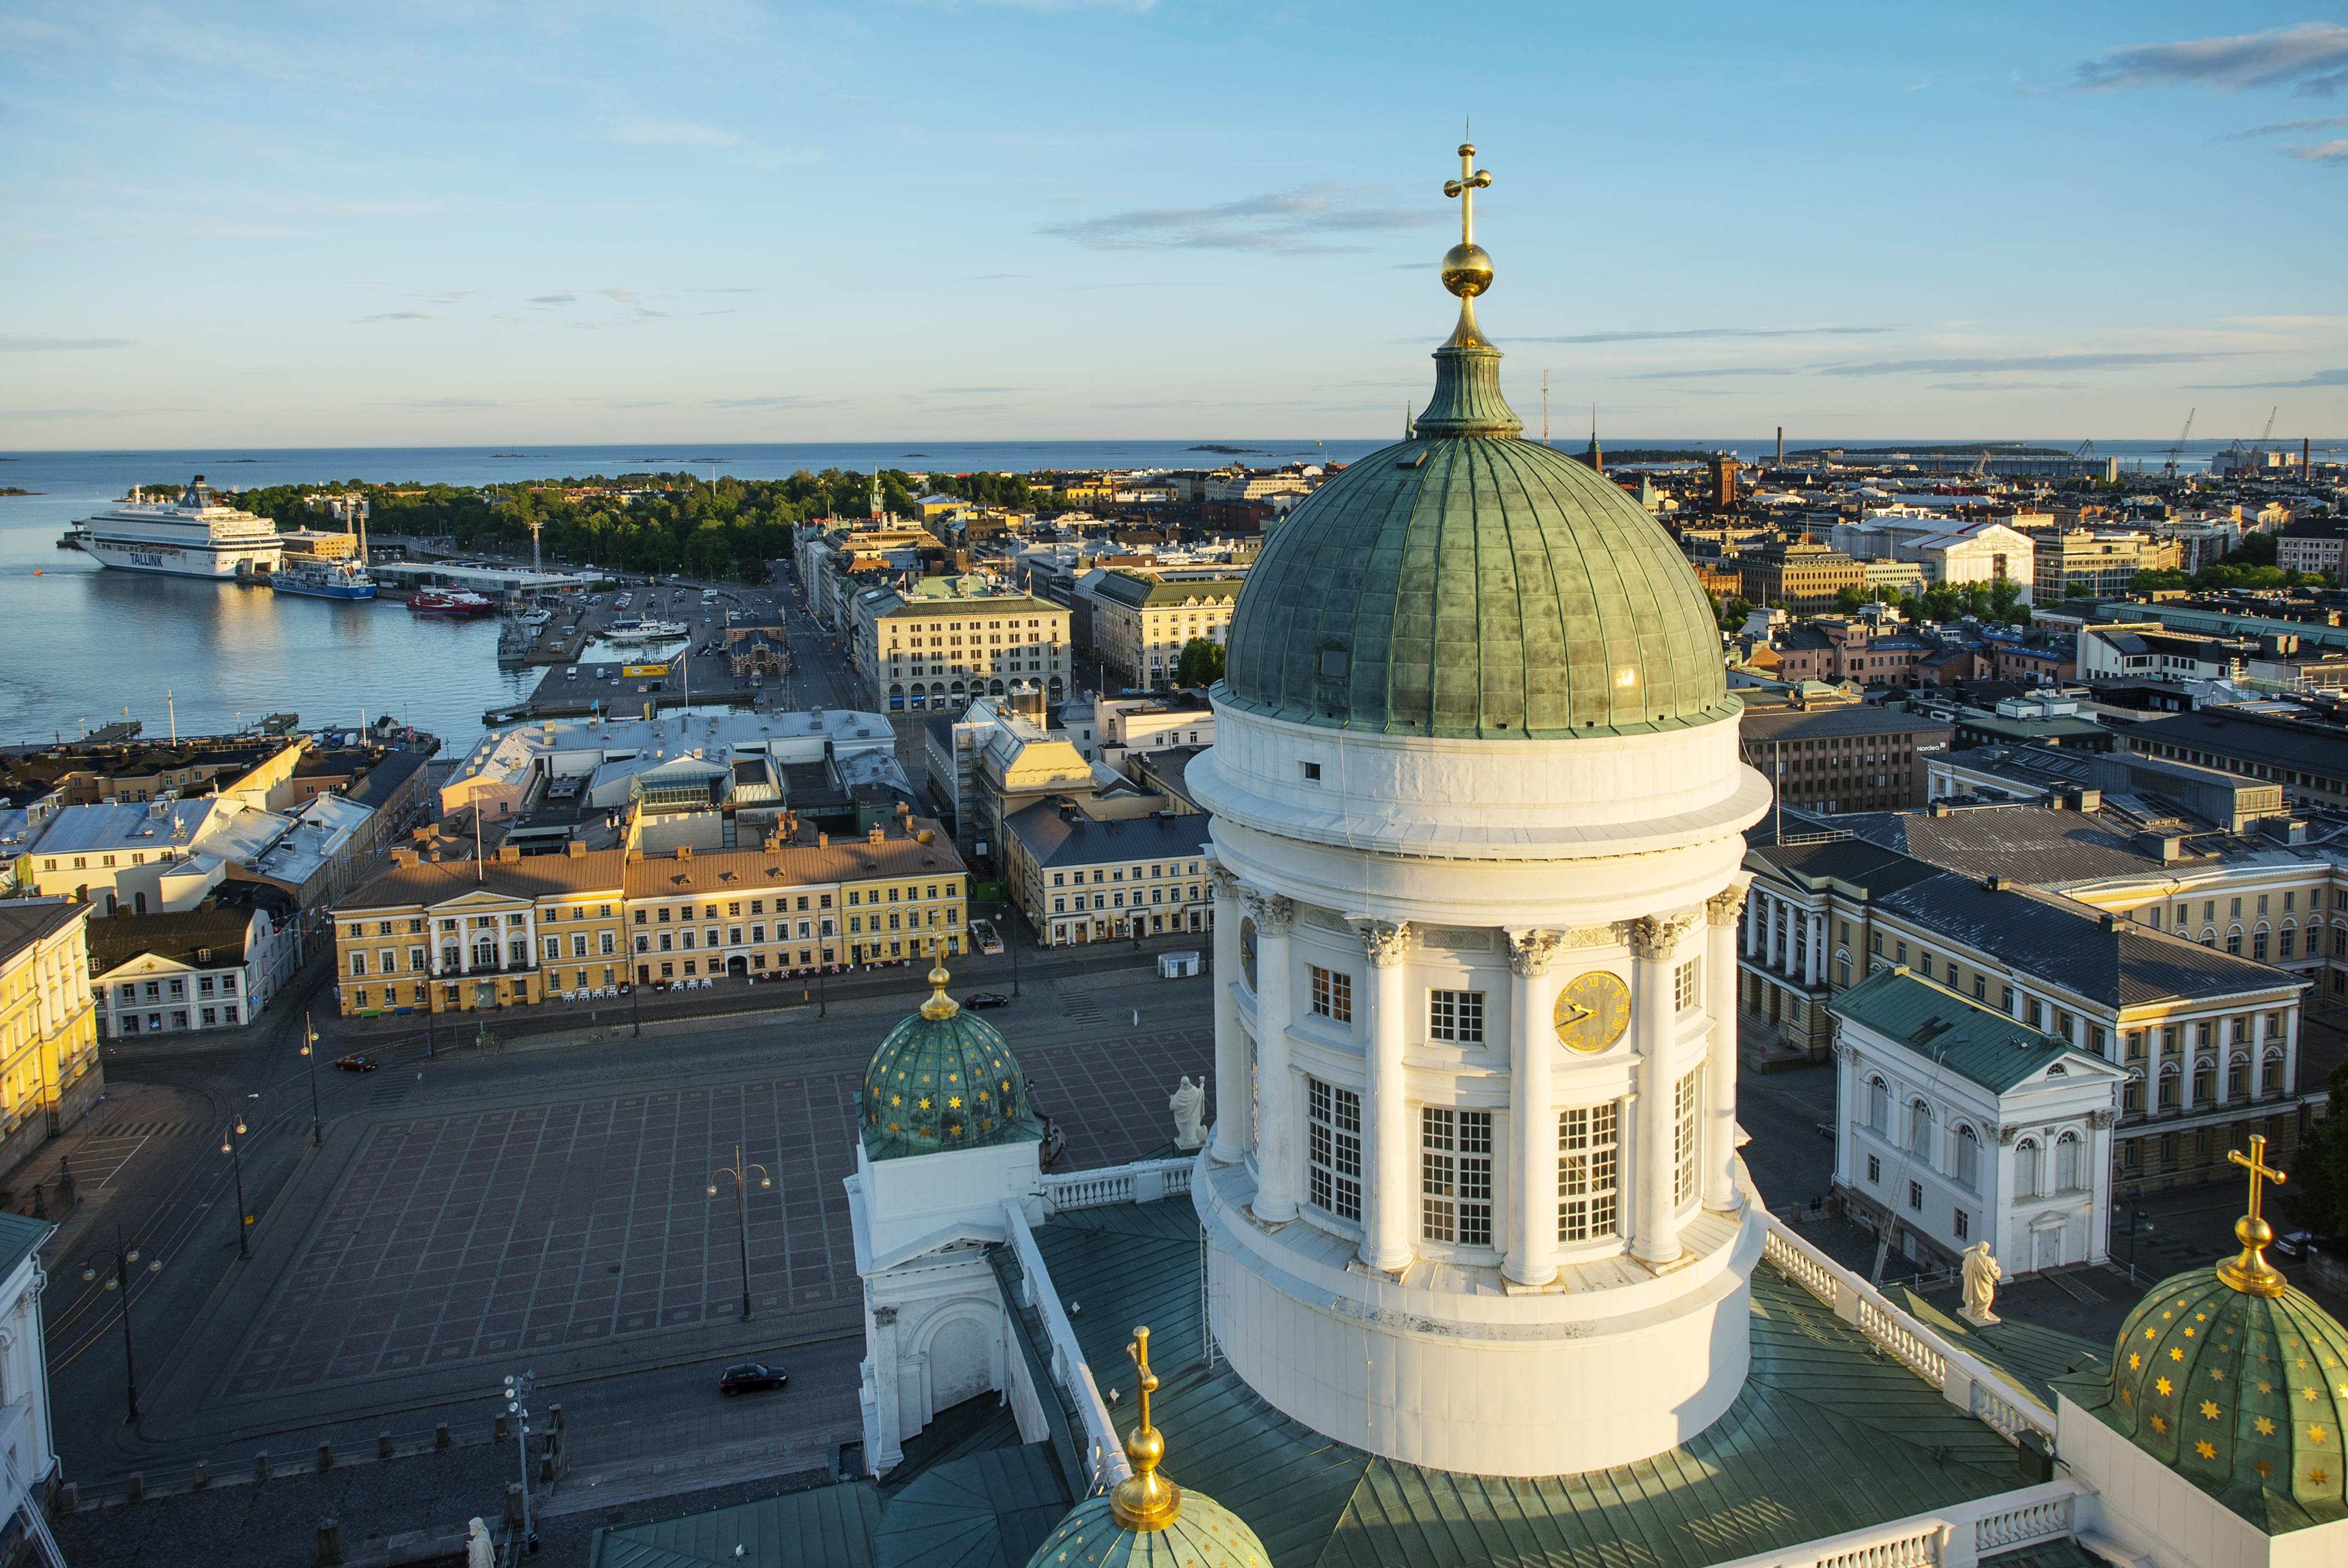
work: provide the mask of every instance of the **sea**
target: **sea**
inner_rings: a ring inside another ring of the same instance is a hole
[[[462,750],[481,735],[484,712],[526,697],[543,671],[499,670],[495,623],[412,615],[398,600],[342,602],[273,594],[267,589],[118,572],[55,543],[67,527],[143,484],[182,483],[199,474],[223,490],[341,480],[465,485],[683,469],[715,477],[779,478],[803,468],[959,473],[1100,468],[1169,468],[1354,460],[1385,440],[1203,439],[1175,440],[798,444],[0,452],[0,486],[34,493],[0,498],[0,745],[26,745],[77,736],[125,719],[139,721],[147,736],[230,733],[278,712],[296,712],[303,728],[366,723],[386,714]],[[1772,450],[1763,438],[1632,436],[1607,436],[1608,446],[1735,451],[1750,461]],[[2157,470],[2168,442],[2097,442],[2096,453]],[[1803,438],[1788,447],[1931,446],[1931,439]],[[2199,470],[2226,442],[2193,443],[2183,461]],[[2030,444],[2069,448],[2075,442],[2049,439]]]

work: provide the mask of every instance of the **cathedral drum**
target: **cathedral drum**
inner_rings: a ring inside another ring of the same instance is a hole
[[[1472,304],[1492,282],[1468,207],[1489,180],[1466,148],[1455,183],[1476,265],[1447,269],[1460,319],[1437,358],[1436,395],[1404,441],[1367,456],[1328,480],[1272,536],[1235,607],[1213,746],[1189,772],[1218,847],[1216,1122],[1191,1194],[1209,1236],[1210,1317],[1219,1348],[1263,1399],[1321,1432],[1403,1461],[1480,1474],[1541,1475],[1603,1469],[1673,1448],[1718,1419],[1742,1389],[1748,1362],[1746,1281],[1763,1241],[1735,1155],[1735,925],[1744,889],[1742,832],[1766,811],[1767,783],[1742,763],[1713,610],[1667,534],[1602,474],[1520,436]]]

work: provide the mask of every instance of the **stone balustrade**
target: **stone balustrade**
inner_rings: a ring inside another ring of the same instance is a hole
[[[2060,1480],[1960,1504],[1945,1509],[1724,1563],[1716,1568],[1975,1568],[1983,1557],[2075,1535],[2075,1502],[2092,1493],[2078,1481]]]
[[[1070,1401],[1081,1424],[1088,1472],[1097,1490],[1128,1478],[1132,1472],[1107,1405],[1097,1386],[1022,1208],[1016,1201],[1007,1199],[1002,1205],[1007,1235],[1025,1276],[1030,1302],[1042,1322],[1050,1351],[1050,1375]],[[1087,1172],[1083,1176],[1109,1175],[1113,1172]],[[1103,1203],[1130,1200],[1101,1199]]]
[[[1047,1210],[1054,1214],[1129,1203],[1152,1202],[1167,1197],[1189,1194],[1195,1157],[1138,1162],[1125,1165],[1042,1176],[1040,1193]]]

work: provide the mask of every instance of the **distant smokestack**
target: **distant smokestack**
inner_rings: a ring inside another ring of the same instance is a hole
[[[2302,436],[2302,479],[2312,479],[2312,438]]]
[[[1776,460],[1779,466],[1783,465],[1785,456],[1783,426],[1776,427]]]

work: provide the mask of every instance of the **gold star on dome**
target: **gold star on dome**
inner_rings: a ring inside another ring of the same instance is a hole
[[[2156,1380],[2156,1391],[2163,1397],[2168,1396],[2172,1391],[2172,1386],[2169,1379],[2162,1378]]]
[[[2131,1352],[2128,1360],[2131,1370],[2140,1369],[2141,1364],[2141,1357],[2137,1353]]]
[[[2311,1387],[2302,1390],[2303,1397],[2310,1402],[2315,1401],[2318,1396],[2318,1390]]]
[[[2133,1404],[2133,1395],[2131,1390],[2122,1389],[2120,1396],[2123,1403]]]
[[[2156,1330],[2147,1327],[2144,1332],[2144,1337],[2148,1340],[2156,1337]]]
[[[2217,1419],[2220,1414],[2219,1408],[2212,1401],[2204,1399],[2199,1408],[2201,1414],[2208,1419]]]
[[[2254,1462],[2253,1468],[2257,1474],[2263,1480],[2271,1476],[2274,1468],[2271,1461],[2261,1459]]]
[[[2262,1416],[2255,1419],[2254,1427],[2260,1436],[2272,1436],[2276,1430],[2275,1424],[2271,1419]]]
[[[2181,1362],[2183,1356],[2181,1348],[2171,1348],[2168,1353],[2172,1362]]]
[[[2185,1337],[2191,1337],[2195,1336],[2196,1332],[2194,1328],[2188,1327],[2183,1331]]]
[[[2223,1382],[2226,1375],[2222,1369],[2212,1369],[2209,1375],[2212,1380],[2218,1382]]]
[[[2207,1321],[2207,1313],[2196,1313],[2196,1322]]]
[[[2205,1439],[2196,1441],[2195,1448],[2198,1456],[2205,1460],[2215,1459],[2215,1448]]]
[[[2151,1419],[2151,1424],[2156,1432],[2165,1434],[2168,1429],[2167,1421],[2163,1416],[2156,1414]]]
[[[947,1130],[950,1135],[958,1138],[962,1135],[963,1130],[961,1124],[957,1123],[950,1126]]]
[[[948,1101],[949,1109],[957,1110],[963,1109],[963,1102],[961,1096],[951,1096]]]
[[[2165,1311],[2162,1315],[2164,1320],[2171,1318],[2174,1313],[2168,1311]],[[2182,1305],[2181,1301],[2178,1305]]]
[[[898,1107],[901,1105],[901,1096],[891,1095],[889,1102],[891,1107]]]
[[[2263,1395],[2271,1395],[2272,1391],[2272,1386],[2271,1382],[2262,1379],[2257,1381],[2256,1385],[2260,1393]]]
[[[2311,1471],[2309,1477],[2310,1482],[2320,1487],[2328,1483],[2328,1471],[2322,1468],[2319,1467]]]
[[[2326,1440],[2326,1429],[2321,1426],[2312,1426],[2309,1431],[2310,1440],[2314,1443],[2321,1444]]]
[[[932,1108],[932,1102],[929,1098],[923,1097],[918,1101],[918,1108],[922,1110],[926,1111]]]

